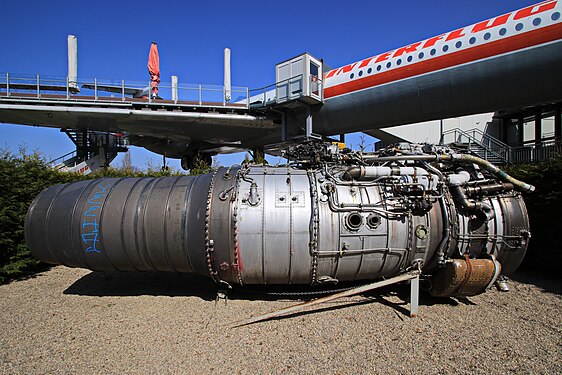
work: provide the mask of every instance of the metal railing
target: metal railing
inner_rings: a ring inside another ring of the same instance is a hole
[[[54,166],[56,166],[60,164],[64,164],[77,156],[77,151],[75,150],[70,152],[59,157],[49,161],[48,164]]]
[[[452,142],[467,144],[468,149],[479,148],[483,154],[482,156],[486,159],[493,159],[499,162],[508,163],[510,160],[511,147],[504,143],[476,128],[465,131],[459,128],[455,128],[444,132],[442,135],[442,143],[454,143]]]
[[[514,164],[521,163],[546,161],[551,158],[562,154],[562,139],[553,139],[546,139],[539,143],[532,143],[519,147],[513,147],[511,150],[510,162]]]
[[[298,99],[308,94],[318,97],[321,102],[323,99],[323,81],[315,76],[310,75],[308,86],[311,92],[309,93],[305,93],[305,76],[301,74],[261,88],[249,90],[250,104],[252,108],[264,107],[277,104],[284,103],[289,101]]]
[[[236,107],[248,108],[249,102],[249,88],[233,86],[229,88],[221,85],[186,84],[176,86],[169,83],[159,83],[158,88],[158,98],[153,98],[150,94],[150,81],[141,82],[137,81],[89,79],[72,80],[67,77],[62,78],[49,76],[0,73],[0,97],[20,98],[61,101],[66,100],[104,102],[113,101],[117,102],[144,101],[151,103],[182,105],[187,104],[191,106]],[[230,94],[231,100],[226,101],[227,93]]]
[[[526,142],[523,146],[515,147],[510,146],[483,132],[479,129],[473,129],[466,131],[457,128],[444,132],[442,139],[443,143],[450,143],[454,142],[466,144],[469,149],[474,151],[475,146],[481,149],[484,158],[493,162],[507,163],[514,164],[545,161],[558,155],[562,155],[562,139],[557,139],[553,136],[546,137],[539,142],[531,141]]]

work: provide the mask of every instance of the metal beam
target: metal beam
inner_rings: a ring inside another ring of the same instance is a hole
[[[517,142],[519,146],[523,146],[524,142],[524,117],[522,116],[521,115],[518,119],[517,129],[518,131],[518,142]]]
[[[554,111],[554,138],[559,141],[562,137],[562,117],[560,113],[560,105],[559,103]]]
[[[535,113],[534,121],[535,123],[535,136],[534,138],[536,147],[540,147],[542,142],[542,112],[540,108],[538,108]]]

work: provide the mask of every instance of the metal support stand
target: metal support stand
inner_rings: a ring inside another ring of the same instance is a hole
[[[346,297],[352,296],[372,290],[385,286],[408,280],[411,280],[412,284],[412,295],[416,295],[411,301],[415,300],[415,307],[413,301],[411,304],[411,317],[416,316],[418,304],[419,284],[419,279],[420,271],[416,270],[388,279],[361,286],[348,290],[314,300],[292,306],[276,311],[259,316],[232,323],[229,327],[233,328],[255,323],[300,311],[308,307]]]
[[[218,291],[217,289],[217,294],[215,300],[215,305],[218,304],[219,300],[224,300],[226,306],[228,299],[228,290],[224,289],[219,289]]]
[[[418,315],[419,299],[419,274],[418,276],[410,280],[410,317],[413,318],[417,316]]]

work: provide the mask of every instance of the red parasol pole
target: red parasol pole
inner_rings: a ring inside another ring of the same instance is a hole
[[[148,71],[150,75],[151,83],[151,94],[152,98],[157,97],[158,93],[158,85],[160,81],[160,76],[159,57],[158,50],[156,42],[152,42],[151,45],[148,60]]]

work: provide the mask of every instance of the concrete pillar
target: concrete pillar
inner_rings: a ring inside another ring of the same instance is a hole
[[[68,35],[67,39],[68,55],[68,65],[67,80],[68,86],[71,92],[75,93],[79,91],[77,80],[77,40],[76,36],[72,35]]]
[[[178,77],[174,75],[171,76],[172,92],[172,100],[175,102],[173,103],[177,103],[178,99]]]
[[[507,130],[508,122],[509,120],[504,117],[493,117],[491,121],[487,124],[490,125],[494,128],[497,128],[497,133],[495,134],[489,134],[497,138],[498,140],[507,144]],[[490,129],[490,126],[487,126],[487,129]]]

